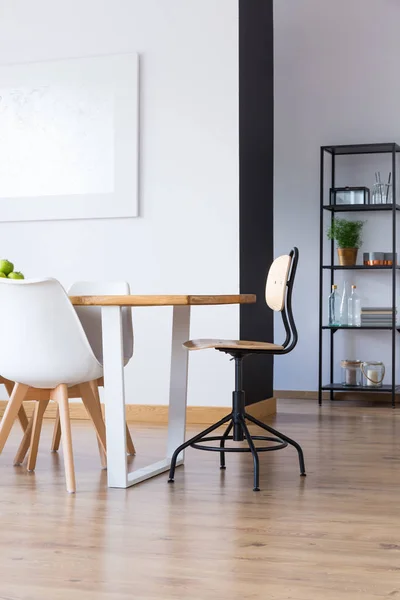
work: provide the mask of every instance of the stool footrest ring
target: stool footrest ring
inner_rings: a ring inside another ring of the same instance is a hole
[[[225,447],[204,445],[203,443],[206,442],[228,440],[233,440],[233,436],[207,436],[194,443],[190,444],[190,446],[196,449],[207,451],[221,452],[225,453],[228,452],[251,452],[250,447]],[[264,436],[252,436],[253,440],[273,442],[275,445],[257,447],[255,448],[257,452],[275,451],[287,447],[288,443],[276,437]]]

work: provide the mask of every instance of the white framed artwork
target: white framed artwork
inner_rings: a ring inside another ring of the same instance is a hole
[[[0,221],[16,221],[132,217],[138,217],[139,88],[139,73],[138,55],[134,53],[0,66]]]

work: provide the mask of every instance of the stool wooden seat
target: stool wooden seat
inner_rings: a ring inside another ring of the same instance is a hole
[[[282,346],[267,342],[263,342],[239,340],[204,339],[198,339],[196,340],[191,340],[183,344],[187,349],[191,351],[207,349],[222,349],[222,348],[242,350],[266,350],[271,351],[275,350],[279,351],[285,348]]]

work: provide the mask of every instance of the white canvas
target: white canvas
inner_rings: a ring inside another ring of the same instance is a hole
[[[14,221],[122,217],[136,217],[138,213],[138,54],[115,55],[24,64],[0,66],[0,221]]]

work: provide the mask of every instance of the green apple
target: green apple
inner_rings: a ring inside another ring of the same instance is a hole
[[[0,278],[7,278],[7,275],[5,273],[1,272],[0,273]]]
[[[8,274],[8,278],[13,279],[20,279],[18,280],[24,279],[24,275],[20,272],[12,272]]]
[[[6,276],[14,270],[14,266],[13,263],[12,263],[6,259],[0,259],[0,271],[4,273]]]

